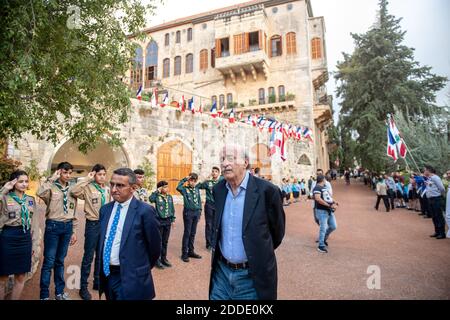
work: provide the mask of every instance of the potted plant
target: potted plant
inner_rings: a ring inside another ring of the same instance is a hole
[[[295,94],[289,93],[289,91],[286,95],[286,101],[291,101],[295,99]]]
[[[276,98],[275,94],[271,94],[270,96],[269,94],[268,100],[269,98],[269,103],[274,103],[276,102]]]

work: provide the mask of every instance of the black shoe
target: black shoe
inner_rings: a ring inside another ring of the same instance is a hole
[[[325,246],[319,246],[317,249],[318,252],[323,253],[328,253],[328,252]]]
[[[87,289],[88,288],[84,288],[79,290],[79,294],[83,301],[84,300],[92,300],[92,297],[90,293]]]
[[[172,266],[169,261],[165,258],[162,258],[161,261],[162,264],[167,267],[172,267]]]
[[[191,261],[190,260],[188,256],[186,255],[182,255],[181,257],[182,261],[187,262]]]
[[[422,213],[417,214],[420,216],[424,216],[426,214]]]
[[[188,254],[188,258],[189,257],[197,259],[201,259],[202,257],[194,252],[192,252]]]
[[[325,246],[328,247],[328,242],[326,241],[324,241]]]
[[[434,235],[430,235],[430,237],[435,237],[435,238],[439,236],[437,233],[432,234]]]
[[[447,237],[443,234],[439,235],[435,238],[438,239],[444,239]]]
[[[425,219],[431,219],[433,217],[427,216],[422,217]]]
[[[164,269],[164,268],[163,264],[162,264],[160,259],[158,259],[155,265],[158,269]]]
[[[209,252],[212,248],[211,245],[206,245],[206,248]]]

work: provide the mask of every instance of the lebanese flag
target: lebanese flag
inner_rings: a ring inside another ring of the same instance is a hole
[[[185,101],[184,96],[183,94],[179,101],[179,107],[181,107],[181,111],[184,112],[185,112],[186,107],[185,105]]]
[[[164,107],[169,105],[169,100],[168,93],[165,93],[165,94],[163,98],[163,103],[160,104],[160,107]]]
[[[229,123],[234,123],[235,121],[234,109],[231,109],[229,116]]]
[[[212,117],[215,118],[218,116],[217,111],[217,105],[215,101],[214,100],[212,107],[210,111]]]
[[[141,101],[142,101],[142,84],[141,84],[138,89],[137,93],[136,94],[136,98]]]
[[[151,99],[151,107],[153,108],[157,108],[158,102],[157,104],[158,100],[157,93],[157,88],[154,88],[153,91]]]

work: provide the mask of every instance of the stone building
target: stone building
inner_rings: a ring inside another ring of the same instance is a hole
[[[284,177],[310,177],[319,166],[325,170],[329,168],[327,129],[332,120],[331,102],[325,87],[328,77],[325,40],[325,26],[323,17],[314,17],[310,0],[256,0],[176,20],[146,29],[146,40],[138,43],[133,64],[124,79],[134,91],[142,86],[144,92],[157,88],[159,101],[167,94],[170,101],[178,101],[183,95],[186,100],[193,98],[197,106],[203,105],[207,112],[214,102],[227,113],[233,108],[236,114],[242,112],[244,116],[258,114],[312,129],[313,142],[288,140],[287,147],[288,160],[284,161],[268,156],[268,133],[243,123],[228,124],[225,120],[215,120],[206,112],[194,115],[189,112],[181,112],[172,106],[151,108],[150,103],[132,99],[133,106],[130,121],[122,127],[123,147],[114,149],[102,142],[95,151],[85,155],[79,153],[75,145],[63,138],[57,146],[27,136],[15,147],[10,146],[8,153],[26,165],[33,159],[37,160],[40,171],[49,170],[62,160],[67,160],[74,164],[78,175],[85,175],[92,165],[98,162],[103,163],[110,169],[120,166],[137,167],[147,157],[156,172],[155,179],[168,179],[173,193],[177,181],[192,171],[198,172],[202,178],[208,175],[212,166],[219,164],[219,151],[226,142],[245,144],[250,153],[252,167],[262,167],[262,175],[277,183]]]

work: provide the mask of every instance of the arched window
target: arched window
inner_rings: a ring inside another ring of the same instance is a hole
[[[286,100],[285,93],[285,87],[282,85],[281,84],[278,88],[278,94],[280,103],[281,102]]]
[[[163,60],[163,77],[166,78],[170,76],[170,60],[171,59],[167,58]]]
[[[174,59],[174,75],[180,75],[181,73],[181,56],[176,56]]]
[[[282,54],[282,41],[281,36],[277,35],[275,35],[271,37],[270,42],[270,53],[271,57],[281,56]]]
[[[132,64],[130,79],[130,84],[132,88],[137,89],[142,84],[143,80],[143,48],[139,47],[135,49],[135,55]]]
[[[180,43],[181,41],[181,33],[182,32],[178,31],[176,33],[176,43]]]
[[[187,39],[188,43],[190,41],[192,41],[192,28],[188,28],[187,31]]]
[[[204,49],[200,51],[200,71],[205,71],[208,67],[208,51],[205,49]]]
[[[322,51],[321,38],[316,38],[318,37],[311,39],[311,47],[312,59],[318,59],[322,58]]]
[[[296,54],[296,35],[294,32],[290,32],[286,34],[286,38],[287,54]]]
[[[217,104],[217,95],[216,97],[215,95],[211,97],[212,103],[212,105],[215,101]]]
[[[229,93],[227,95],[227,106],[228,108],[232,108],[233,106],[232,107],[233,101],[232,95],[233,94]]]
[[[169,33],[166,33],[165,36],[165,46],[169,46],[170,42],[170,37]]]
[[[262,105],[260,104],[265,104],[265,92],[264,88],[260,88],[258,91],[259,104]]]
[[[221,108],[224,107],[225,103],[225,97],[222,93],[219,97],[219,105]]]
[[[186,57],[186,68],[185,72],[188,73],[192,73],[193,71],[193,54],[187,54]]]
[[[299,159],[297,163],[297,164],[304,165],[311,165],[311,162],[309,158],[306,154],[303,154]]]
[[[274,103],[276,102],[276,98],[275,89],[274,87],[269,87],[268,90],[268,95],[269,103]]]
[[[156,42],[152,40],[147,46],[146,51],[145,65],[146,87],[150,86],[150,81],[151,81],[157,78],[157,74],[158,52],[158,47]]]

